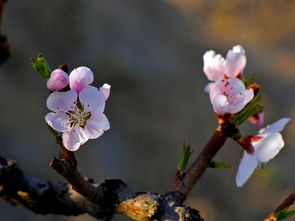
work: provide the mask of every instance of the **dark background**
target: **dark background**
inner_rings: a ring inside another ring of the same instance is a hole
[[[30,68],[30,58],[42,52],[47,59],[52,69],[63,63],[68,63],[70,70],[81,65],[91,67],[95,75],[95,85],[100,86],[104,83],[112,84],[111,95],[107,103],[105,112],[111,124],[111,129],[98,139],[87,142],[77,153],[80,168],[83,174],[95,178],[95,182],[101,182],[105,179],[120,178],[138,190],[165,193],[173,184],[177,162],[180,156],[183,142],[191,144],[195,157],[214,131],[217,124],[208,96],[202,91],[208,81],[202,71],[203,65],[202,56],[206,50],[213,49],[224,55],[233,45],[242,44],[246,50],[248,62],[245,72],[247,76],[255,71],[257,82],[262,85],[263,103],[266,107],[266,123],[270,123],[282,117],[295,117],[295,49],[295,2],[271,0],[267,1],[177,0],[121,0],[57,1],[28,0],[24,1],[9,0],[6,6],[1,29],[8,37],[13,49],[13,55],[0,69],[0,154],[8,158],[15,159],[28,175],[34,176],[55,181],[63,179],[48,166],[54,155],[58,155],[58,148],[45,125],[44,116],[48,111],[45,104],[48,93],[45,82]],[[229,164],[233,167],[228,170],[208,170],[188,198],[186,204],[199,209],[208,221],[260,220],[274,208],[294,187],[295,148],[294,143],[295,124],[292,120],[283,132],[286,146],[277,157],[262,170],[255,173],[243,188],[236,188],[234,180],[241,153],[241,147],[229,140],[215,159]],[[0,200],[0,221],[7,221],[83,221],[94,221],[87,215],[78,217],[50,216],[37,215],[20,207],[14,207]],[[256,133],[258,128],[247,123],[241,127],[246,134]],[[128,220],[120,216],[116,216],[115,220]]]

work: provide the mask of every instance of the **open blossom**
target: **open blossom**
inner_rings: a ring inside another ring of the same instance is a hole
[[[84,144],[88,140],[97,138],[110,128],[110,126],[107,118],[104,114],[105,103],[110,93],[110,85],[105,84],[99,89],[90,85],[93,81],[93,74],[89,68],[81,67],[74,70],[70,75],[70,86],[71,90],[64,92],[55,91],[47,99],[47,108],[52,111],[45,116],[46,123],[55,130],[63,133],[62,137],[65,148],[71,151],[75,151],[79,149],[80,145]]]
[[[254,93],[252,89],[246,89],[244,84],[240,79],[236,78],[230,78],[228,79],[221,79],[216,81],[212,86],[210,90],[210,99],[213,106],[214,111],[219,115],[222,115],[228,113],[234,114],[240,111],[244,108],[246,104],[252,100],[254,96]]]
[[[260,130],[258,135],[252,137],[251,142],[254,149],[254,154],[248,154],[245,150],[242,158],[237,172],[236,179],[236,185],[239,187],[243,186],[248,179],[254,171],[257,166],[262,163],[265,163],[274,158],[280,151],[284,145],[284,141],[280,133],[279,133],[289,121],[289,118],[282,118],[276,122]]]
[[[47,88],[52,91],[56,91],[61,90],[66,87],[69,83],[69,77],[67,73],[60,69],[56,69],[51,73],[50,77],[47,82]]]
[[[209,80],[214,81],[224,78],[231,78],[236,77],[243,72],[244,69],[246,64],[246,60],[245,51],[242,46],[238,45],[236,45],[230,50],[228,52],[225,59],[219,54],[216,54],[215,51],[211,50],[206,52],[203,57],[204,65],[203,70]]]

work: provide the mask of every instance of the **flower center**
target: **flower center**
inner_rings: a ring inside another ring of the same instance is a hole
[[[77,126],[81,126],[79,127],[84,128],[86,124],[88,119],[90,119],[91,115],[91,112],[86,112],[83,105],[78,101],[79,102],[73,102],[75,103],[74,110],[72,111],[68,111],[67,114],[69,115],[70,125],[72,127]]]

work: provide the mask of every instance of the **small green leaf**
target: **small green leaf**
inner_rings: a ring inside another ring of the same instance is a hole
[[[255,73],[252,73],[248,79],[243,75],[241,80],[242,80],[245,85],[246,88],[250,85],[254,83],[254,79],[256,75]]]
[[[284,209],[276,213],[275,216],[277,219],[277,221],[283,220],[288,218],[294,215],[295,213],[295,211],[293,210],[288,210],[287,208],[285,209]]]
[[[190,145],[186,145],[184,142],[183,147],[182,156],[178,163],[178,166],[177,170],[182,172],[183,171],[186,169],[189,159],[193,152],[192,150],[191,152]]]
[[[222,169],[226,169],[231,168],[231,166],[222,162],[214,161],[212,161],[209,165],[210,168]]]
[[[250,117],[259,112],[263,110],[264,108],[263,106],[259,105],[259,103],[261,100],[261,96],[257,96],[255,97],[246,105],[244,109],[238,113],[236,117],[232,120],[232,123],[237,126],[239,126],[240,125]]]
[[[51,71],[49,66],[44,57],[41,53],[39,53],[36,58],[32,58],[31,61],[32,68],[40,74],[43,79],[48,80],[50,76]]]

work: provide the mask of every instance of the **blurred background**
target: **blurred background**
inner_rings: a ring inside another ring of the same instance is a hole
[[[107,103],[105,112],[112,127],[99,139],[90,141],[81,147],[77,154],[80,169],[85,176],[92,177],[99,183],[105,179],[120,178],[137,190],[164,193],[171,188],[174,180],[177,162],[180,157],[183,142],[190,144],[196,156],[215,130],[217,123],[207,94],[202,91],[208,81],[202,70],[203,66],[202,56],[206,50],[213,49],[224,56],[233,45],[242,44],[246,50],[247,59],[246,76],[256,72],[256,81],[262,85],[263,103],[266,107],[266,124],[270,123],[282,117],[290,117],[295,119],[295,2],[291,0],[281,1],[274,0],[262,1],[238,0],[234,1],[216,0],[139,0],[61,1],[57,0],[45,1],[28,0],[24,1],[10,1],[6,4],[2,24],[2,30],[8,37],[13,49],[13,56],[0,67],[0,155],[11,159],[15,159],[28,175],[55,181],[63,179],[48,166],[53,156],[58,155],[58,148],[45,125],[44,116],[48,111],[45,104],[48,93],[45,82],[30,68],[30,58],[35,56],[40,52],[44,54],[52,69],[63,63],[68,63],[70,70],[81,65],[91,67],[95,75],[95,85],[100,86],[104,83],[112,84],[111,95]],[[241,155],[241,148],[229,139],[215,159],[230,164],[233,168],[226,170],[217,170],[209,169],[194,189],[185,203],[201,211],[207,221],[260,220],[280,203],[288,193],[294,189],[295,147],[294,139],[295,124],[293,119],[283,132],[286,146],[279,155],[261,170],[257,171],[243,188],[237,188],[234,182],[235,174]],[[23,208],[12,206],[0,200],[0,221],[95,221],[91,216],[68,217],[52,215],[44,216],[35,214]],[[242,127],[244,134],[254,134],[259,129],[247,122]],[[115,216],[116,221],[129,219],[121,216]]]

